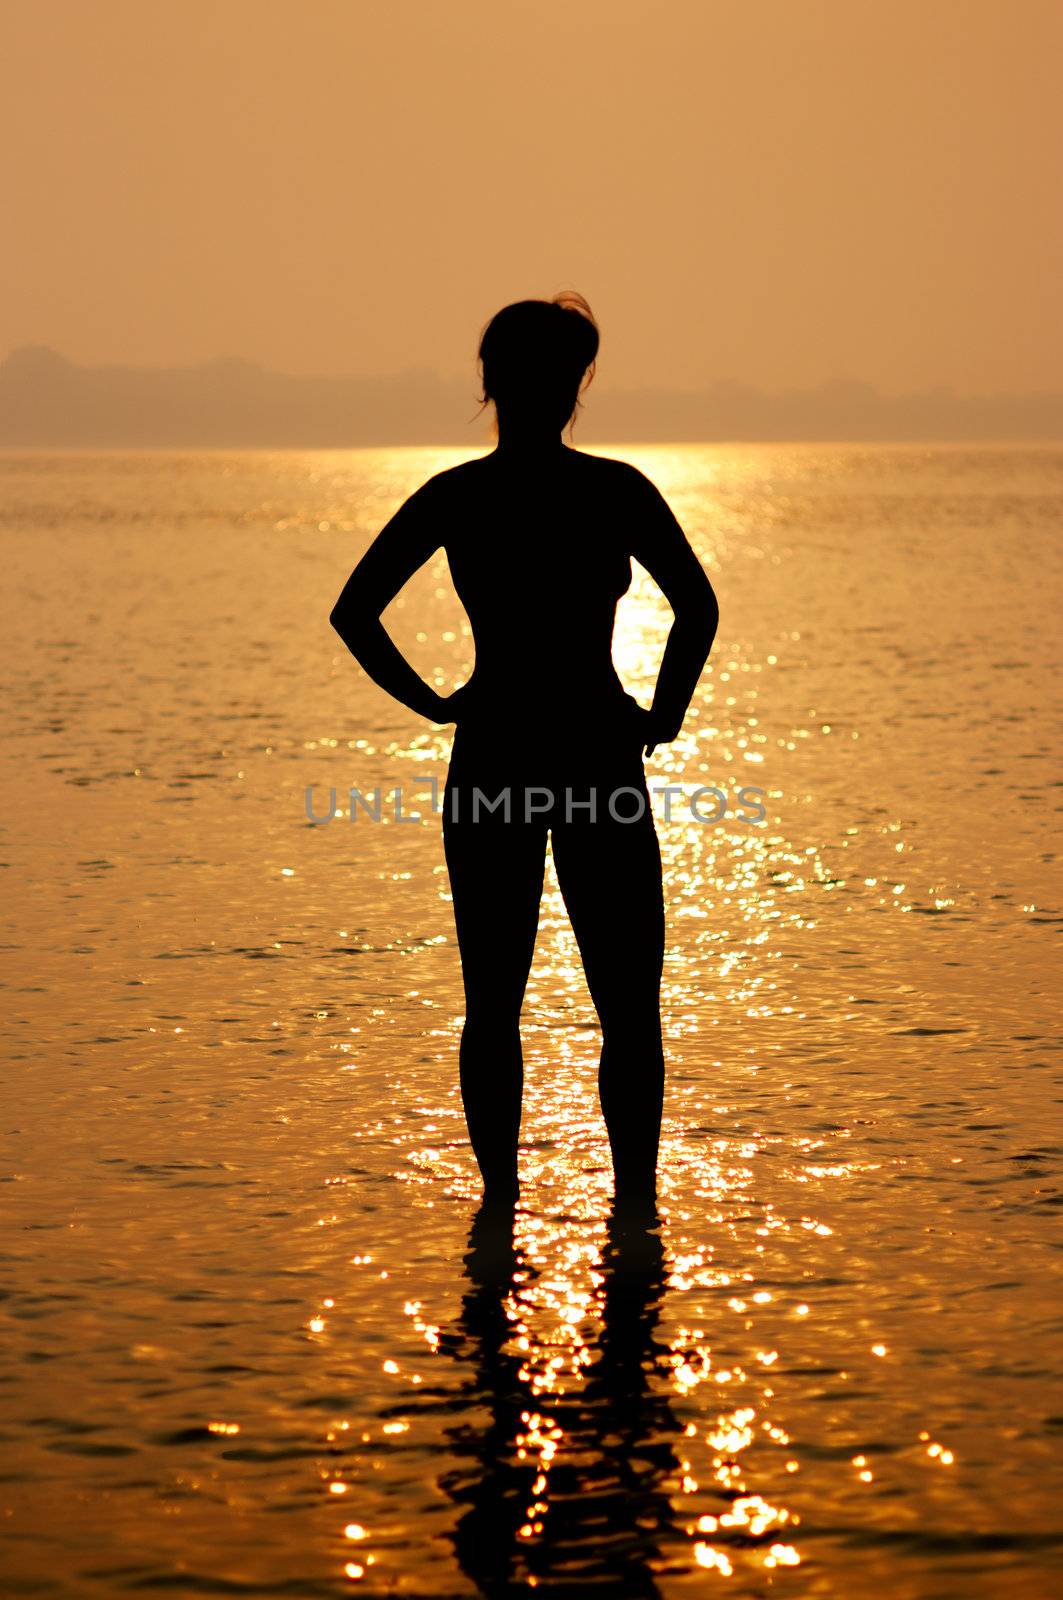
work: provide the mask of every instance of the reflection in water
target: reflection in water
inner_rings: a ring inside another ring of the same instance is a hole
[[[635,1596],[658,1595],[650,1565],[661,1553],[662,1534],[677,1531],[669,1493],[683,1473],[673,1442],[682,1429],[654,1371],[668,1353],[655,1337],[664,1287],[664,1253],[658,1229],[610,1220],[597,1278],[600,1327],[595,1350],[575,1340],[565,1353],[575,1357],[585,1377],[570,1390],[543,1396],[533,1383],[526,1321],[533,1309],[527,1298],[537,1276],[513,1238],[513,1217],[481,1212],[474,1221],[464,1262],[469,1282],[457,1330],[440,1338],[440,1350],[472,1363],[471,1376],[461,1385],[455,1405],[463,1414],[487,1405],[491,1421],[482,1429],[463,1415],[447,1429],[458,1467],[445,1473],[440,1484],[461,1510],[452,1537],[461,1569],[487,1595],[509,1593],[514,1585],[541,1583],[574,1594],[593,1584],[595,1591]]]

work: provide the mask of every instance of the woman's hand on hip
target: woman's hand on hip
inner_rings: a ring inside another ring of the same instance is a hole
[[[467,682],[461,685],[448,696],[443,697],[442,702],[444,714],[441,720],[449,722],[459,722],[463,717],[467,709],[468,691],[471,683]]]

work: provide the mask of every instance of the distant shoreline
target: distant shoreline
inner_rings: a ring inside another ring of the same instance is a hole
[[[0,448],[79,449],[331,449],[459,446],[490,449],[487,415],[477,408],[475,375],[456,380],[419,369],[378,377],[292,377],[242,360],[224,359],[181,368],[80,366],[47,347],[33,346],[13,351],[0,365]],[[812,389],[767,392],[727,379],[700,391],[615,389],[599,378],[589,395],[576,435],[585,444],[821,443],[878,444],[1063,441],[1063,393],[963,396],[944,388],[889,396],[856,379],[832,380]]]

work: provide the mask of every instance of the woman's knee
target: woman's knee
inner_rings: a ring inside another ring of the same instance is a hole
[[[648,1051],[660,1051],[662,1043],[661,1017],[659,1003],[649,1000],[640,1004],[623,1003],[599,1009],[603,1040],[603,1048],[611,1054],[642,1054]]]
[[[466,1017],[463,1029],[463,1040],[473,1042],[482,1039],[495,1043],[503,1039],[515,1040],[519,1044],[521,1003],[509,1000],[478,997],[474,1000],[467,999]]]

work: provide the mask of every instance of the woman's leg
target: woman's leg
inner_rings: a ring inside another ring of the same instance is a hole
[[[523,1070],[519,1020],[536,937],[543,883],[546,842],[546,826],[482,815],[478,821],[452,821],[445,803],[443,830],[446,859],[451,883],[467,1008],[459,1055],[461,1092],[471,1143],[484,1181],[486,1201],[511,1201],[517,1191],[517,1154],[523,1083]]]
[[[599,1093],[612,1153],[617,1203],[622,1207],[645,1209],[653,1205],[663,1099],[664,1067],[660,1012],[660,990],[664,943],[664,916],[660,854],[648,801],[644,814],[637,822],[617,823],[608,816],[556,825],[552,837],[556,873],[581,953],[590,991],[602,1026],[603,1043],[599,1072]],[[629,793],[622,800],[628,814],[635,803]]]

